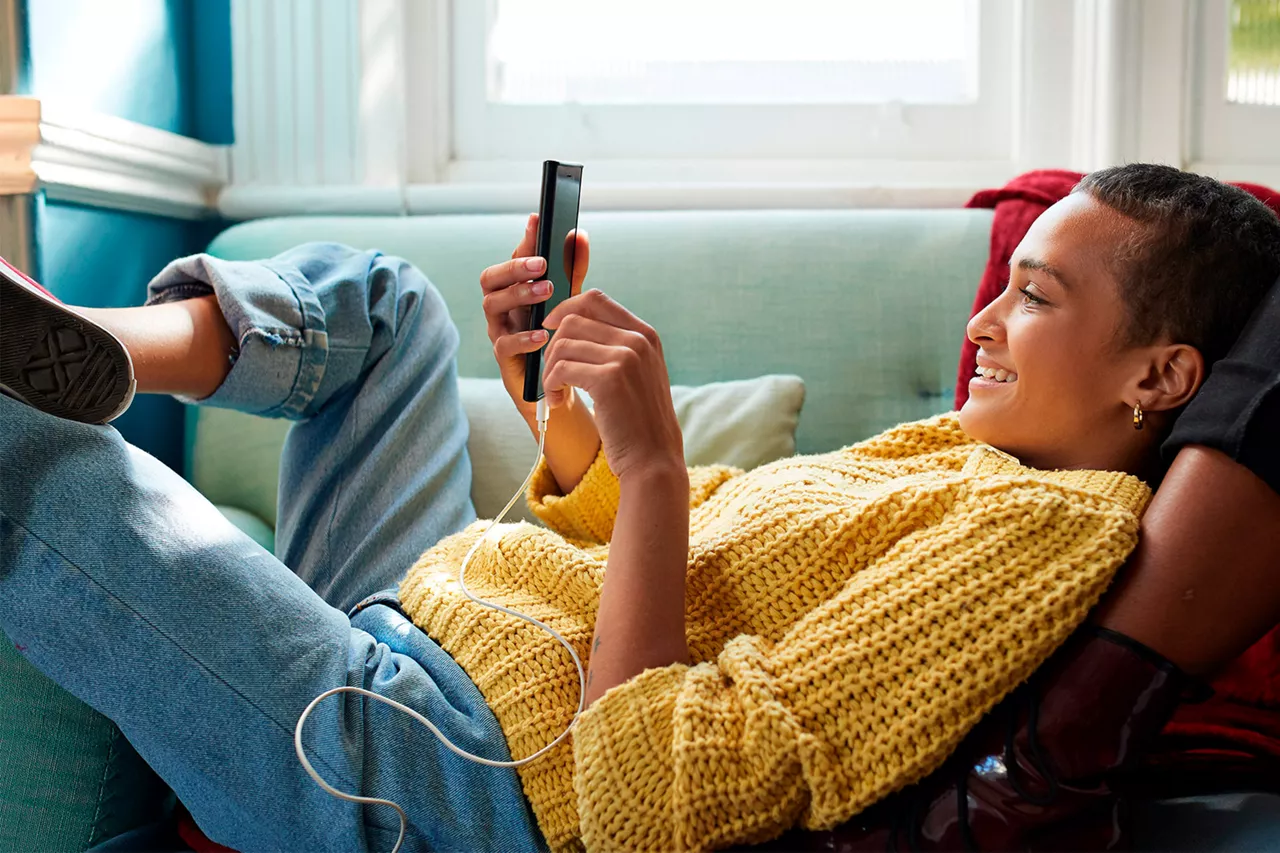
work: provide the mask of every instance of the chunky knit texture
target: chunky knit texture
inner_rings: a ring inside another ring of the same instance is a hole
[[[1089,471],[1047,472],[1025,468],[1007,455],[967,438],[951,414],[900,427],[838,452],[783,460],[746,473],[722,467],[692,469],[686,624],[692,664],[649,670],[604,694],[582,717],[569,744],[518,771],[539,823],[553,849],[703,850],[772,838],[791,825],[827,829],[936,768],[987,710],[1033,671],[1081,622],[1136,543],[1139,516],[1150,494],[1145,485],[1129,475]],[[513,757],[526,756],[560,733],[578,702],[577,675],[568,654],[543,631],[467,601],[456,586],[456,567],[485,526],[478,522],[425,553],[401,584],[401,599],[417,624],[451,653],[479,687],[504,729]],[[618,501],[619,485],[601,454],[573,493],[560,497],[549,470],[541,469],[528,496],[535,511],[552,529],[507,524],[477,550],[466,579],[473,592],[549,622],[587,659]]]

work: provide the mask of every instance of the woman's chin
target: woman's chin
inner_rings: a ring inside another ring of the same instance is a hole
[[[979,441],[987,441],[981,435],[984,431],[984,427],[988,419],[982,403],[970,396],[959,411],[959,422],[962,429],[972,438]]]
[[[992,401],[978,399],[971,395],[959,411],[959,422],[961,427],[968,436],[977,441],[999,448],[1010,441],[1008,415],[1002,416],[998,406],[992,405]]]

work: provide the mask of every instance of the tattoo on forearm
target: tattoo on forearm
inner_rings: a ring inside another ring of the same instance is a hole
[[[594,640],[592,647],[592,651],[593,655],[599,649],[601,642],[601,638],[598,634]],[[587,685],[590,689],[594,678],[594,671],[589,671],[587,677]]]

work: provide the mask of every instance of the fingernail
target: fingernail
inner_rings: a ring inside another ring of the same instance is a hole
[[[539,257],[529,258],[525,263],[526,270],[532,273],[538,273],[545,267],[545,261]]]
[[[535,343],[540,343],[544,341],[548,338],[548,332],[544,330],[535,330],[529,334],[529,339]]]
[[[553,288],[549,281],[544,280],[534,283],[531,289],[533,294],[539,296],[544,296],[549,294]]]

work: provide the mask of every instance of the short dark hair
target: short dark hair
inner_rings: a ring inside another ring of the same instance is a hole
[[[1129,164],[1090,172],[1073,189],[1144,225],[1114,263],[1129,321],[1125,337],[1127,345],[1146,345],[1166,334],[1175,342],[1196,346],[1210,364],[1225,355],[1270,286],[1280,278],[1280,217],[1249,192],[1204,176],[1156,164]]]

